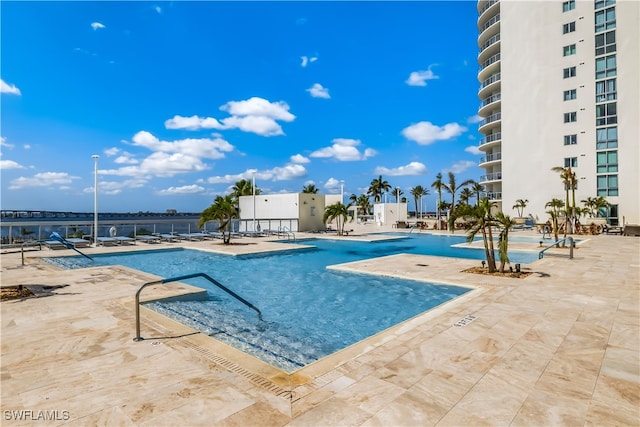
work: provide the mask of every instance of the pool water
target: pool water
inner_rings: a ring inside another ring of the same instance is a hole
[[[202,278],[189,279],[184,282],[206,289],[208,293],[207,301],[177,301],[148,303],[148,307],[261,359],[288,372],[292,372],[306,365],[468,292],[469,288],[360,274],[346,273],[325,269],[329,265],[399,253],[441,252],[468,256],[484,251],[449,248],[453,244],[463,242],[464,236],[420,236],[382,241],[374,243],[318,239],[297,241],[310,249],[249,256],[230,256],[189,249],[176,249],[94,255],[94,263],[81,256],[53,258],[48,261],[67,268],[79,268],[100,265],[122,265],[167,278],[202,272],[211,276],[261,310],[264,321],[259,320],[255,312]]]

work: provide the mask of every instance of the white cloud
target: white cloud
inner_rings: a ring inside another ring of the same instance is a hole
[[[114,163],[119,164],[138,164],[139,162],[132,154],[127,152],[123,152],[123,154],[117,157],[114,161]]]
[[[402,134],[408,139],[416,142],[420,145],[428,145],[439,140],[447,140],[458,136],[468,129],[456,123],[449,123],[441,127],[433,124],[427,121],[426,121],[413,124],[402,130]]]
[[[322,148],[311,153],[309,157],[320,158],[334,158],[339,161],[355,161],[364,160],[378,153],[372,149],[365,149],[364,153],[361,153],[356,147],[361,144],[360,140],[337,138],[332,141],[333,145],[329,147]]]
[[[38,173],[32,177],[20,177],[11,181],[9,188],[11,190],[21,189],[31,187],[46,187],[59,186],[69,184],[74,180],[80,179],[78,177],[69,175],[68,173],[58,172],[46,172],[42,173]]]
[[[443,172],[448,172],[450,171],[456,174],[462,173],[471,168],[477,166],[477,163],[472,161],[458,161],[453,164],[450,169],[444,169]]]
[[[109,196],[117,195],[122,193],[123,189],[134,188],[142,188],[148,183],[147,179],[143,178],[135,178],[117,182],[115,181],[107,181],[103,179],[99,181],[98,186],[99,191],[100,195],[111,195]],[[95,191],[93,187],[87,187],[83,189],[83,193],[91,194]]]
[[[165,121],[165,128],[170,129],[185,129],[189,130],[210,129],[224,130],[236,128],[246,132],[250,132],[265,136],[283,135],[284,133],[277,121],[292,122],[296,117],[289,112],[289,106],[283,102],[271,102],[265,99],[257,97],[253,97],[247,100],[239,101],[231,101],[221,106],[220,110],[228,112],[231,116],[219,121],[212,117],[201,118],[196,115],[190,117],[176,116]]]
[[[21,93],[20,89],[16,87],[17,86],[11,84],[7,84],[4,80],[0,79],[0,93],[3,93],[15,95],[21,95]]]
[[[140,131],[134,135],[132,145],[149,149],[153,153],[139,162],[130,154],[125,152],[116,159],[117,164],[135,164],[135,166],[126,166],[116,169],[110,169],[100,170],[101,174],[108,175],[142,177],[151,175],[155,176],[170,177],[178,174],[205,170],[210,168],[201,159],[219,159],[225,157],[225,152],[233,151],[234,147],[226,141],[220,138],[213,139],[207,138],[190,138],[173,141],[163,141],[146,131]]]
[[[20,169],[24,169],[25,167],[14,161],[10,160],[0,160],[0,170]]]
[[[302,56],[300,57],[301,61],[301,67],[305,67],[310,63],[315,62],[318,58],[314,56],[312,57]]]
[[[158,14],[162,14],[162,9],[161,7],[156,5],[155,7],[154,5],[154,9]]]
[[[165,120],[165,127],[168,129],[185,129],[189,130],[210,129],[224,129],[224,126],[214,118],[201,118],[196,115],[189,117],[185,117],[176,115],[171,119]]]
[[[107,27],[103,24],[99,22],[93,22],[92,24],[91,22],[91,26],[94,30],[103,29]]]
[[[306,177],[307,173],[306,168],[299,164],[288,164],[284,166],[261,171],[251,169],[239,174],[230,174],[222,176],[214,176],[207,179],[206,182],[213,184],[222,183],[234,183],[241,179],[245,179],[249,180],[253,178],[254,172],[256,180],[269,181],[282,181]]]
[[[315,98],[319,98],[330,99],[330,96],[327,88],[324,88],[321,84],[317,83],[316,83],[310,88],[305,90],[308,91],[311,95],[311,96]]]
[[[378,167],[373,171],[377,175],[402,176],[423,175],[427,173],[427,169],[425,165],[419,162],[411,162],[409,164],[395,168]]]
[[[208,138],[189,138],[170,142],[168,141],[162,141],[147,131],[141,131],[133,136],[133,145],[144,147],[154,151],[169,153],[177,153],[197,157],[201,157],[213,159],[225,158],[224,152],[229,152],[234,150],[234,146],[221,138],[212,139]]]
[[[0,137],[0,147],[5,147],[11,149],[15,148],[14,147],[14,145],[6,142],[6,137]]]
[[[106,156],[111,157],[118,154],[121,150],[120,149],[116,147],[114,147],[106,149],[103,151]],[[124,142],[123,140],[122,142]]]
[[[423,70],[411,72],[408,79],[404,82],[408,85],[413,86],[425,86],[427,85],[426,81],[429,80],[439,79],[439,76],[435,75],[430,68],[427,70]]]
[[[299,154],[298,154],[291,156],[290,159],[291,162],[297,164],[305,164],[310,163],[310,160],[307,158]]]
[[[467,120],[468,123],[473,124],[478,123],[484,119],[479,115],[475,115],[470,117]]]
[[[332,190],[340,188],[340,182],[339,180],[332,177],[325,182],[325,183],[323,187],[324,188],[328,190]]]
[[[205,188],[194,184],[192,185],[183,186],[177,187],[172,187],[158,191],[156,194],[164,196],[181,195],[201,194],[205,192]]]
[[[477,155],[483,154],[483,152],[479,149],[477,145],[472,145],[467,147],[466,147],[464,151],[472,154]]]

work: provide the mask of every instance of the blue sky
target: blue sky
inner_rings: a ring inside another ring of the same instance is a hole
[[[1,209],[93,211],[94,154],[98,154],[99,210],[113,212],[162,211],[199,212],[209,206],[216,195],[228,193],[236,180],[256,178],[256,184],[264,193],[297,192],[311,182],[324,194],[339,193],[342,180],[345,195],[365,193],[372,179],[380,176],[407,194],[417,184],[430,189],[431,195],[425,198],[426,210],[434,210],[436,196],[430,186],[438,172],[454,171],[458,180],[477,179],[482,172],[478,165],[476,3],[463,1],[357,2],[1,2]]]

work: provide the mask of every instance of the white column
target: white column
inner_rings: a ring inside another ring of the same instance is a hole
[[[256,204],[255,177],[255,172],[256,171],[252,172],[252,183],[253,203],[253,231],[256,231]]]
[[[94,247],[98,246],[97,236],[98,238],[98,163],[99,155],[91,155],[94,160],[94,231],[93,233]]]

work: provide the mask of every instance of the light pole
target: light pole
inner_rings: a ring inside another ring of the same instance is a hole
[[[98,209],[97,205],[98,197],[98,163],[99,155],[91,155],[94,160],[94,228],[93,239],[94,247],[97,247],[98,243],[97,244],[98,230]]]
[[[256,204],[255,177],[255,171],[253,171],[252,174],[252,184],[253,204],[253,230],[255,233],[256,229]]]
[[[342,180],[340,181],[341,187],[341,196],[340,203],[343,204],[344,204],[344,180]]]
[[[396,211],[396,223],[400,222],[399,221],[399,187],[396,187],[396,202],[397,206]]]

